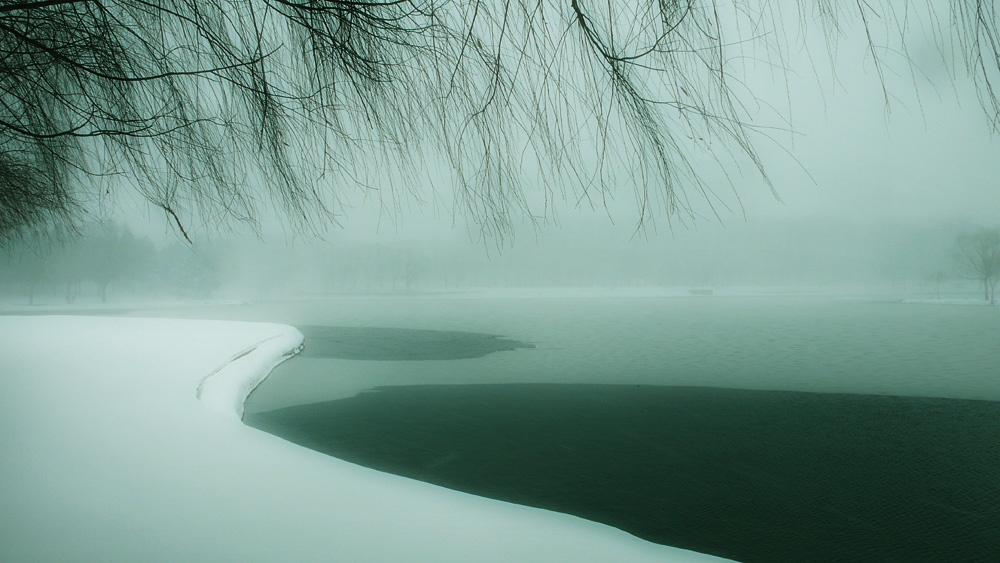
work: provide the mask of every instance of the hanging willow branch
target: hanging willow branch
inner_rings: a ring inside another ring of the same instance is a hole
[[[114,192],[133,190],[161,209],[186,239],[193,224],[256,224],[261,216],[275,208],[296,228],[319,229],[338,218],[340,198],[356,189],[372,190],[371,178],[390,168],[402,180],[391,189],[375,188],[384,199],[397,197],[424,157],[446,161],[460,210],[488,235],[505,236],[518,215],[545,221],[556,199],[598,205],[626,185],[636,193],[640,225],[662,209],[668,217],[693,218],[695,196],[711,206],[719,202],[691,162],[701,150],[743,155],[767,178],[752,137],[755,129],[729,69],[731,46],[746,43],[781,44],[783,21],[774,3],[733,0],[728,4],[703,0],[407,0],[370,2],[350,0],[51,0],[31,2],[0,2],[0,245],[28,230],[65,225]],[[939,25],[955,36],[994,128],[1000,124],[1000,105],[993,82],[1000,64],[997,9],[992,2],[956,1]],[[859,16],[878,65],[877,24],[903,31],[911,3],[861,2],[847,10],[831,0],[801,3],[800,20],[817,20],[831,36],[841,33],[843,20]],[[754,27],[735,27],[726,23],[736,17]]]

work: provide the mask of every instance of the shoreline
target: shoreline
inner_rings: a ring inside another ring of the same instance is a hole
[[[354,397],[247,414],[246,423],[299,444],[364,466],[474,494],[571,514],[610,525],[657,543],[727,556],[739,561],[982,560],[1000,549],[1000,540],[991,526],[1000,496],[994,477],[999,449],[993,438],[1000,430],[1000,401],[623,384],[469,384],[384,386]]]
[[[233,414],[242,421],[247,398],[273,371],[275,367],[302,352],[304,345],[304,336],[296,329],[290,327],[291,331],[259,341],[236,354],[215,370],[202,379],[196,390],[196,397],[210,409],[225,415]]]
[[[71,560],[256,561],[484,561],[720,561],[712,556],[646,542],[614,528],[569,516],[459,493],[367,469],[298,446],[242,424],[235,401],[299,344],[298,331],[286,325],[224,321],[56,316],[1,316],[0,325],[0,423],[10,430],[0,440],[4,479],[0,479],[0,559],[7,561]]]

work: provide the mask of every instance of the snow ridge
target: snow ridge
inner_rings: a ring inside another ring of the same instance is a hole
[[[198,387],[196,395],[208,408],[221,414],[241,420],[244,412],[244,403],[249,395],[270,373],[276,366],[297,354],[303,349],[303,335],[297,330],[291,327],[281,327],[286,329],[281,333],[259,341],[235,354],[202,380]]]

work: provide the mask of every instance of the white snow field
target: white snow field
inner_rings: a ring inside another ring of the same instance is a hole
[[[278,362],[301,346],[302,336],[293,328],[277,324],[183,320],[47,316],[25,317],[0,316],[0,561],[335,561],[440,562],[719,561],[714,557],[645,542],[611,527],[568,516],[472,496],[356,466],[295,445],[241,424],[240,414],[246,393]]]

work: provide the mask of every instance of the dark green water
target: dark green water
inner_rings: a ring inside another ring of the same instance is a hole
[[[976,400],[642,385],[498,384],[383,387],[351,398],[248,414],[244,422],[306,446],[365,466],[488,497],[559,511],[610,524],[648,540],[745,561],[1000,561],[1000,403]]]

